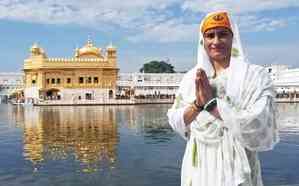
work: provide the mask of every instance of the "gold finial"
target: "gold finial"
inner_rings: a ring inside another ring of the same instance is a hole
[[[107,47],[107,49],[116,49],[113,45],[111,41],[110,43]]]
[[[39,48],[38,43],[36,42],[34,42],[31,48]]]
[[[30,52],[34,55],[38,55],[40,53],[40,49],[37,43],[38,42],[34,42],[30,49]]]
[[[75,57],[79,57],[79,53],[80,55],[79,50],[79,49],[78,45],[76,45],[75,52]]]
[[[76,43],[75,51],[78,51],[79,49],[78,43],[77,45]]]
[[[93,45],[90,34],[88,36],[87,44],[88,46],[92,46]]]

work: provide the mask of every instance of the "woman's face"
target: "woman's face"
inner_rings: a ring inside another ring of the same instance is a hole
[[[233,37],[233,36],[232,32],[228,29],[223,27],[218,27],[220,28],[215,28],[207,30],[203,35],[204,39],[204,47],[207,53],[211,60],[219,61],[223,61],[223,62],[230,58],[232,45]]]

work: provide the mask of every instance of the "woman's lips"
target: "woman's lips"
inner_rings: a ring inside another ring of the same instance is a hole
[[[216,52],[222,52],[223,50],[223,48],[212,48],[211,51]]]

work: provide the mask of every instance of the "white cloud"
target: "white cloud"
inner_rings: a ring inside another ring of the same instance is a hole
[[[165,43],[172,42],[187,42],[194,41],[197,36],[198,26],[198,24],[185,24],[177,20],[173,19],[156,25],[150,24],[144,26],[144,31],[139,34],[132,36],[131,35],[128,39],[131,41],[136,42],[144,41],[148,41],[167,42]]]
[[[268,31],[273,31],[277,29],[286,27],[293,22],[293,21],[286,19],[281,19],[283,18],[277,19],[273,19],[263,17],[259,17],[254,15],[244,15],[238,17],[238,24],[240,28],[243,32],[249,32]]]
[[[126,33],[125,37],[130,41],[137,42],[149,41],[158,42],[186,42],[193,41],[197,36],[198,20],[190,21],[190,15],[196,18],[199,14],[216,9],[228,9],[237,13],[240,19],[240,27],[242,31],[271,31],[285,27],[294,20],[283,18],[276,19],[258,16],[254,13],[265,10],[271,10],[289,7],[299,7],[299,0],[242,0],[238,1],[232,0],[156,0],[121,1],[117,0],[87,0],[83,1],[71,0],[0,0],[0,19],[17,20],[29,22],[48,24],[77,24],[86,27],[90,27],[109,32],[116,29],[122,30]]]
[[[102,1],[92,0],[79,1],[73,0],[62,0],[58,1],[48,0],[32,0],[28,1],[14,0],[2,0],[0,3],[0,18],[20,20],[45,23],[78,23],[87,25],[92,22],[100,24],[102,21],[106,22],[110,22],[113,24],[124,24],[131,23],[134,19],[139,18],[148,10],[162,10],[173,4],[177,0],[155,0],[155,2],[146,0],[130,1],[108,0],[100,0]]]
[[[215,10],[223,9],[225,10],[229,10],[237,14],[244,13],[253,12],[257,12],[267,10],[272,10],[291,7],[299,7],[299,1],[297,0],[238,0],[240,1],[232,0],[185,0],[183,4],[182,3],[182,8],[185,10],[190,10],[194,12],[209,12]]]

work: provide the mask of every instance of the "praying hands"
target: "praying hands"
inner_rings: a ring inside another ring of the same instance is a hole
[[[210,84],[206,74],[204,70],[200,68],[200,69],[197,70],[196,75],[195,81],[195,85],[196,93],[195,91],[196,99],[196,104],[199,106],[203,106],[209,101],[213,98],[212,89],[212,88]]]

